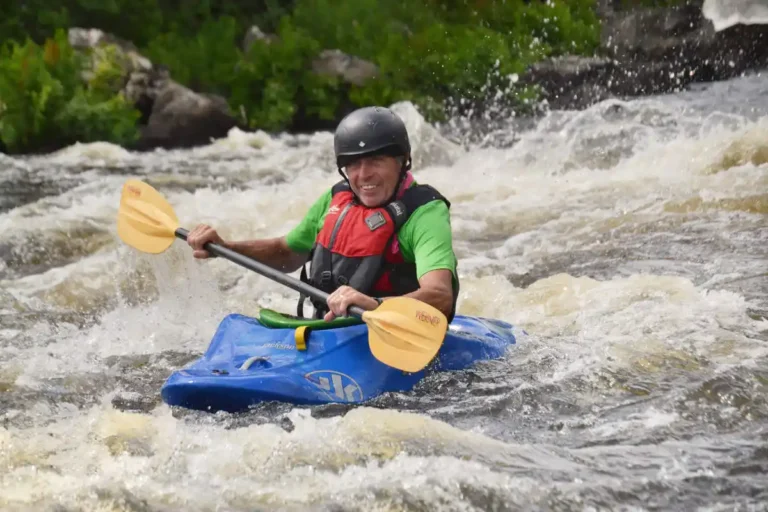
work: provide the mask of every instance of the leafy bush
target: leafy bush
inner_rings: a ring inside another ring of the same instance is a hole
[[[23,44],[12,42],[6,44],[0,51],[0,96],[2,104],[0,115],[0,139],[9,152],[21,152],[49,148],[80,141],[106,140],[121,144],[128,143],[137,136],[136,122],[139,114],[109,87],[110,81],[105,79],[104,70],[93,75],[92,84],[83,83],[81,75],[86,68],[84,57],[73,50],[68,44],[66,34],[60,30],[41,47],[29,39]]]
[[[492,101],[500,104],[517,105],[531,96],[531,90],[514,87],[514,75],[523,72],[527,65],[547,56],[569,53],[592,53],[599,43],[599,25],[594,9],[594,0],[550,0],[546,2],[504,1],[426,0],[419,2],[404,0],[298,0],[289,21],[315,38],[322,48],[335,48],[371,60],[379,66],[381,76],[362,88],[352,87],[347,97],[355,105],[386,104],[403,99],[410,99],[432,120],[440,119],[445,112],[445,104],[464,105],[467,110]]]
[[[333,100],[322,95],[329,92],[332,98],[335,85],[333,80],[325,80],[312,74],[310,67],[311,60],[321,49],[317,41],[284,19],[278,31],[279,41],[274,43],[256,41],[240,63],[232,85],[230,104],[236,110],[244,110],[249,126],[276,130],[284,128],[290,123],[297,111],[297,106],[302,98],[309,99],[312,106],[318,114],[327,114],[322,109],[333,110]],[[318,105],[318,101],[326,100],[326,104]]]
[[[221,18],[205,21],[198,32],[190,37],[176,32],[164,33],[152,39],[144,53],[154,64],[167,66],[173,79],[193,89],[228,95],[235,74],[238,61],[242,58],[236,39],[237,26],[234,18],[226,16]]]
[[[529,65],[545,57],[568,53],[592,54],[600,41],[594,0],[260,0],[239,1],[203,0],[189,3],[184,0],[29,0],[3,3],[0,7],[0,41],[9,39],[0,54],[0,140],[11,152],[47,146],[57,141],[101,139],[124,142],[137,136],[131,126],[138,114],[117,94],[124,78],[121,65],[112,58],[103,59],[85,84],[80,80],[84,60],[70,49],[62,33],[46,41],[55,27],[96,27],[133,42],[156,64],[167,65],[174,79],[196,91],[221,94],[251,128],[279,130],[330,123],[344,111],[357,106],[411,100],[431,120],[442,120],[447,113],[479,112],[490,103],[520,109],[535,96],[535,89],[520,88],[513,79]],[[375,63],[379,70],[378,76],[361,87],[344,83],[335,77],[318,76],[311,71],[311,62],[322,49],[337,49]],[[278,37],[273,41],[256,41],[247,53],[239,47],[246,30],[254,24]],[[653,0],[620,0],[645,4]]]
[[[56,29],[68,27],[97,27],[140,45],[145,44],[148,38],[162,30],[163,14],[156,0],[25,0],[0,2],[0,40],[11,39],[21,42],[29,38],[40,44],[53,34]]]
[[[132,143],[138,136],[136,125],[140,113],[127,103],[122,95],[114,95],[106,99],[92,89],[79,88],[72,97],[55,116],[54,120],[58,129],[67,142],[90,142],[104,140],[120,144]]]
[[[547,2],[439,0],[296,0],[292,10],[275,27],[277,41],[256,41],[246,56],[238,46],[244,27],[239,18],[226,16],[205,22],[193,35],[179,29],[155,37],[144,51],[153,62],[167,65],[174,79],[194,89],[218,93],[228,98],[233,111],[242,113],[248,126],[272,130],[291,128],[299,117],[304,125],[308,118],[318,121],[335,119],[342,105],[390,104],[405,99],[413,101],[431,121],[443,118],[448,103],[470,110],[490,101],[513,106],[531,97],[531,90],[514,87],[512,77],[524,71],[527,65],[549,55],[592,52],[599,42],[598,22],[594,10],[594,0],[551,0]],[[379,76],[362,87],[340,84],[336,78],[317,76],[310,71],[312,59],[323,49],[336,49],[374,62],[379,68]],[[202,2],[196,9],[210,14],[215,11],[212,2]]]

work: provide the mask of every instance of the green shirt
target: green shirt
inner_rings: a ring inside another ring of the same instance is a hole
[[[457,273],[457,259],[453,250],[451,225],[448,206],[441,200],[436,200],[423,205],[414,212],[398,232],[398,239],[401,252],[405,261],[416,265],[417,279],[431,271],[441,269],[451,270],[454,277],[454,287]],[[286,237],[287,244],[291,250],[301,253],[307,253],[311,250],[322,227],[332,199],[330,188],[312,205],[303,219]]]

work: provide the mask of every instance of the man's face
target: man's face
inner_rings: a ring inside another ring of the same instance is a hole
[[[364,157],[351,163],[345,168],[352,190],[364,205],[368,207],[375,207],[382,206],[385,201],[391,197],[398,182],[401,170],[401,162],[392,156],[378,155],[369,157]]]

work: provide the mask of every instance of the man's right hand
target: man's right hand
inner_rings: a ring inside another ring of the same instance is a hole
[[[210,242],[224,246],[228,245],[219,235],[214,228],[204,224],[200,224],[190,231],[187,237],[187,243],[194,249],[193,254],[194,258],[203,259],[211,257],[213,256],[206,250],[202,248],[206,243]]]

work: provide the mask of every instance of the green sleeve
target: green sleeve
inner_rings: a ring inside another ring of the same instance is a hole
[[[312,248],[316,239],[317,235],[322,227],[326,215],[331,202],[332,195],[330,189],[318,198],[318,199],[310,208],[307,213],[297,226],[286,235],[286,241],[289,248],[293,251],[301,253],[308,253]]]
[[[446,204],[440,200],[435,200],[417,209],[399,231],[398,238],[404,259],[415,263],[418,278],[431,271],[441,269],[451,270],[455,279],[457,272],[457,260],[453,248],[449,210]]]

